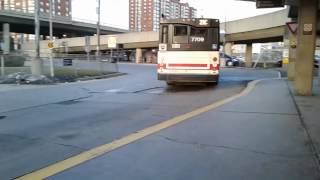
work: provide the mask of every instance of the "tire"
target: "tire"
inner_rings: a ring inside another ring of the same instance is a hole
[[[228,67],[232,67],[234,65],[232,61],[227,61],[226,64]]]

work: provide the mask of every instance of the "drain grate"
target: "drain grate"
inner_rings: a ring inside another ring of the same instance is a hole
[[[0,120],[6,118],[6,116],[0,116]]]

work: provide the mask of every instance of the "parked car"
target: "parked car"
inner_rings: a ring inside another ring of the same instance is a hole
[[[234,66],[239,66],[244,63],[244,60],[238,59],[240,58],[233,57],[223,53],[220,53],[220,57],[223,63],[224,62],[225,62],[225,66],[231,67]]]

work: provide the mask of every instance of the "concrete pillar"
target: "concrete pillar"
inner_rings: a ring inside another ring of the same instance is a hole
[[[142,49],[141,48],[137,48],[136,51],[136,59],[135,57],[136,63],[142,63]]]
[[[246,45],[245,61],[245,65],[247,68],[251,68],[252,66],[252,51],[253,47],[252,43]]]
[[[9,54],[10,52],[10,27],[8,23],[4,23],[6,24],[3,24],[3,38],[2,36],[3,42],[2,46],[3,54],[5,54],[0,56],[1,60],[0,64],[1,68],[1,76],[4,76],[5,74],[5,62],[4,55]]]
[[[229,55],[230,57],[232,54],[232,47],[233,43],[229,42],[226,42],[224,46],[224,50],[225,54]]]
[[[290,34],[289,37],[289,61],[287,73],[288,73],[288,79],[289,81],[293,81],[295,76],[295,71],[296,55],[296,50],[297,40],[297,36],[293,34]]]
[[[9,54],[11,45],[10,39],[11,41],[10,34],[10,25],[8,23],[4,23],[6,24],[3,24],[3,47],[2,47],[4,54]]]
[[[316,42],[317,13],[318,7],[318,0],[310,0],[306,1],[304,0],[300,0],[299,15],[298,24],[299,22],[298,34],[297,57],[295,67],[295,72],[294,91],[296,95],[310,96],[312,95],[313,79],[313,65]]]

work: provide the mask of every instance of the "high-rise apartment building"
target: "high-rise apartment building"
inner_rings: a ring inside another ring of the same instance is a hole
[[[157,31],[159,28],[160,18],[172,19],[181,18],[192,18],[196,17],[196,8],[190,7],[188,3],[181,3],[180,0],[129,0],[129,29],[132,31]]]
[[[159,29],[160,17],[160,0],[129,0],[129,27],[131,31],[155,31]]]
[[[8,10],[21,12],[28,13],[32,13],[34,12],[35,4],[35,0],[0,0],[0,4],[1,10]],[[53,14],[57,16],[71,17],[71,0],[53,0]],[[43,14],[48,14],[49,12],[49,0],[39,0],[40,13]]]

